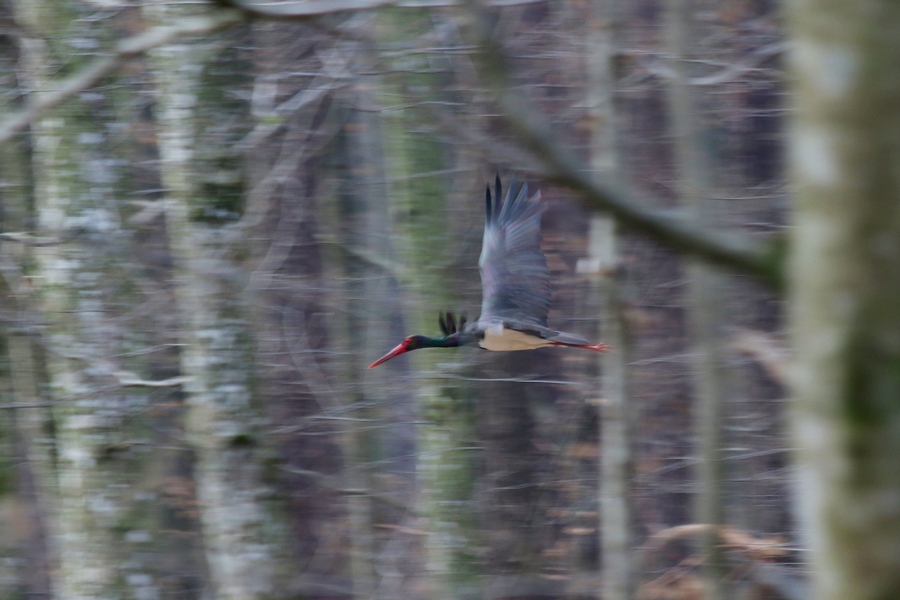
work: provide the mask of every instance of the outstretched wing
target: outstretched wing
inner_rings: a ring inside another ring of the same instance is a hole
[[[550,273],[544,253],[540,249],[540,221],[544,206],[540,201],[540,193],[529,199],[527,183],[516,195],[515,180],[512,181],[505,200],[501,203],[501,183],[498,175],[495,186],[495,198],[493,202],[489,186],[486,193],[486,218],[482,250],[479,262],[483,291],[483,298],[481,320],[504,320],[546,326],[551,294],[550,283]]]

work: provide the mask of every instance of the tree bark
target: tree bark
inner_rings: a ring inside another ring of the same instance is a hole
[[[115,87],[74,99],[52,110],[32,126],[32,166],[37,227],[45,237],[67,242],[36,247],[34,269],[35,299],[45,325],[40,331],[44,345],[52,440],[48,450],[47,422],[38,410],[23,413],[24,431],[37,435],[27,438],[29,462],[35,466],[36,486],[43,494],[47,530],[52,544],[54,590],[59,597],[78,599],[157,593],[161,585],[153,553],[146,551],[155,540],[146,532],[158,529],[159,510],[151,492],[153,482],[144,477],[158,459],[142,447],[143,434],[133,409],[149,400],[145,391],[127,390],[120,374],[146,368],[125,358],[131,344],[142,345],[148,338],[130,328],[129,320],[120,318],[137,300],[138,275],[120,257],[135,255],[135,246],[117,201],[127,178],[102,117],[117,112]],[[81,20],[77,4],[21,2],[17,16],[31,34],[21,38],[30,103],[37,104],[56,92],[49,73],[78,67],[82,59],[70,57],[69,36],[83,36],[85,43],[108,44],[114,28]],[[34,352],[27,344],[16,345],[16,390],[29,395],[34,393]],[[18,291],[28,296],[28,285]]]
[[[690,281],[688,294],[692,350],[696,357],[693,367],[695,398],[694,406],[695,452],[698,459],[698,476],[699,491],[695,499],[694,512],[696,522],[710,525],[699,538],[699,549],[710,597],[714,600],[724,600],[729,597],[725,584],[726,569],[722,550],[718,540],[717,527],[724,524],[724,459],[721,447],[724,406],[724,367],[721,357],[724,346],[720,330],[723,317],[721,297],[723,284],[720,274],[708,265],[701,264],[693,260],[687,266]],[[700,102],[690,83],[691,41],[700,31],[693,23],[698,5],[690,0],[671,2],[667,20],[670,52],[673,56],[673,77],[670,94],[671,116],[675,141],[677,185],[681,202],[688,207],[698,226],[709,227],[715,224],[711,179],[712,163],[707,153],[703,130],[699,120]]]
[[[194,470],[206,557],[216,597],[240,599],[277,597],[290,594],[290,569],[286,561],[285,534],[290,529],[270,499],[271,493],[263,475],[264,446],[259,428],[261,421],[253,385],[253,344],[242,290],[244,279],[239,233],[232,225],[240,213],[242,191],[234,180],[236,173],[220,166],[229,161],[229,140],[203,136],[204,132],[236,136],[243,132],[226,131],[232,105],[213,100],[224,97],[211,81],[202,86],[202,75],[215,72],[216,51],[198,44],[174,43],[152,52],[159,95],[156,107],[162,184],[165,191],[165,215],[174,270],[176,299],[181,322],[181,371],[188,377],[185,431],[196,456]],[[210,9],[161,5],[144,7],[151,22],[173,25],[193,12],[203,12]],[[217,111],[215,125],[206,111]]]
[[[384,110],[385,154],[396,244],[401,262],[401,280],[411,292],[405,323],[408,333],[436,331],[438,311],[450,308],[460,300],[456,287],[447,283],[455,279],[446,248],[454,243],[455,222],[449,184],[443,173],[451,162],[430,123],[432,117],[424,107],[411,105],[411,99],[437,99],[444,74],[432,72],[440,59],[429,52],[408,52],[430,24],[429,12],[404,9],[387,9],[381,16],[381,45],[399,56],[389,62],[396,71],[385,76],[382,89],[391,108]],[[434,377],[441,363],[460,359],[447,351],[420,351],[409,356],[416,379],[420,420],[417,447],[417,474],[420,512],[424,517],[427,572],[432,597],[457,598],[478,592],[480,584],[475,563],[477,530],[473,512],[466,507],[472,496],[475,472],[472,448],[472,412],[463,385]],[[402,362],[388,367],[404,369]]]
[[[5,501],[4,505],[18,512],[16,523],[4,514],[3,530],[18,533],[22,553],[10,562],[16,566],[17,574],[3,573],[0,579],[30,594],[53,598],[46,504],[48,492],[53,489],[52,455],[50,441],[45,431],[49,416],[39,389],[40,376],[35,358],[36,351],[31,334],[36,315],[34,294],[26,276],[33,264],[33,254],[30,247],[20,243],[3,241],[0,245],[0,305],[10,319],[0,330],[0,347],[2,351],[2,393],[4,397],[3,437],[12,443],[2,453],[18,464],[3,465],[2,484],[3,492],[16,491],[17,497],[12,503]],[[31,228],[33,221],[31,201],[33,194],[30,147],[27,136],[20,135],[0,145],[0,188],[2,192],[2,233],[23,232]],[[19,93],[22,82],[15,74],[25,72],[27,56],[23,48],[8,39],[0,50],[0,76],[3,82],[0,94]],[[0,18],[10,19],[13,6],[0,8]],[[21,109],[25,104],[24,98],[13,105]],[[0,595],[8,593],[5,588]]]
[[[794,40],[793,65],[795,116],[791,131],[792,164],[796,198],[792,239],[790,313],[795,348],[793,421],[798,463],[798,506],[812,553],[813,597],[822,600],[886,600],[900,597],[900,424],[900,180],[900,74],[896,59],[900,54],[900,4],[891,1],[871,0],[848,4],[819,0],[789,1],[789,21]]]
[[[632,412],[630,408],[628,364],[631,354],[631,343],[621,290],[621,269],[617,253],[618,239],[615,220],[609,216],[591,216],[589,235],[588,260],[579,271],[593,273],[594,295],[599,296],[603,340],[615,350],[600,357],[602,399],[600,430],[601,443],[599,508],[600,518],[600,540],[602,552],[602,597],[606,600],[630,600],[634,587],[634,567],[632,560],[631,480],[633,472]],[[604,177],[611,177],[617,170],[618,163],[615,122],[615,55],[620,9],[618,0],[595,0],[592,5],[587,63],[588,69],[588,104],[594,128],[591,141],[591,166]]]
[[[396,265],[385,164],[381,121],[369,92],[378,85],[374,77],[362,77],[352,91],[352,112],[344,138],[344,157],[348,161],[339,220],[342,265],[340,295],[345,308],[340,346],[344,348],[344,372],[350,385],[348,403],[358,421],[348,423],[347,444],[348,469],[360,473],[356,480],[364,480],[364,494],[351,499],[351,517],[354,521],[354,590],[369,583],[370,591],[355,594],[387,600],[398,597],[417,598],[416,586],[424,580],[420,536],[411,533],[421,526],[416,510],[416,425],[418,413],[415,394],[406,380],[399,380],[387,369],[368,370],[366,366],[402,337],[402,307],[396,301],[400,290],[392,265]],[[368,71],[373,65],[366,55],[375,48],[362,46],[359,59]]]

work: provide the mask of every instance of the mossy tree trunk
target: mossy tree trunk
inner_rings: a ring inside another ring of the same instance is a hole
[[[347,131],[341,133],[334,159],[340,164],[330,164],[329,179],[345,183],[330,186],[332,193],[320,199],[320,213],[328,220],[329,232],[337,243],[325,254],[326,274],[332,281],[330,303],[332,309],[329,330],[335,351],[341,358],[334,367],[335,379],[344,385],[334,388],[336,397],[346,415],[340,434],[344,466],[341,480],[349,496],[347,501],[350,543],[350,568],[354,598],[374,598],[378,586],[374,564],[377,552],[374,538],[375,470],[380,458],[376,449],[372,426],[381,402],[371,403],[367,399],[379,392],[367,390],[363,382],[366,366],[365,337],[368,327],[363,317],[366,311],[365,304],[382,305],[376,299],[387,297],[384,292],[373,288],[373,283],[379,280],[380,273],[367,273],[356,252],[363,256],[374,251],[365,241],[370,231],[375,230],[378,219],[366,202],[382,200],[381,208],[386,207],[386,200],[371,188],[365,192],[345,184],[356,184],[346,171],[342,159],[350,149],[342,146],[348,142],[351,135],[359,142],[365,142],[354,135],[357,127],[365,127],[353,118]],[[364,160],[357,168],[372,164]]]
[[[241,258],[247,251],[238,222],[244,208],[240,163],[232,147],[247,131],[247,106],[232,97],[229,87],[241,83],[240,61],[233,54],[225,59],[230,73],[217,64],[221,51],[235,44],[234,40],[174,43],[153,52],[158,94],[156,108],[162,184],[165,191],[165,213],[175,278],[175,291],[181,323],[181,367],[187,381],[186,435],[195,452],[195,479],[205,551],[216,598],[270,598],[288,595],[291,569],[286,560],[285,541],[289,527],[264,478],[265,442],[261,437],[262,416],[257,405],[253,379],[253,339],[248,323],[248,309],[243,291],[247,278]],[[189,15],[204,15],[209,8],[158,5],[145,7],[147,17],[157,24],[172,24]]]
[[[442,80],[447,76],[437,55],[417,49],[417,44],[432,25],[429,11],[390,8],[380,15],[380,39],[392,70],[384,77],[383,129],[386,143],[385,154],[395,238],[401,266],[400,278],[410,292],[404,325],[408,333],[439,335],[437,324],[438,311],[453,309],[460,297],[454,282],[453,249],[458,247],[459,229],[453,208],[453,188],[445,174],[454,157],[447,155],[447,146],[440,143],[434,121],[425,103],[440,97]],[[417,378],[420,419],[417,453],[420,512],[424,518],[427,570],[432,597],[465,598],[478,593],[479,584],[475,562],[476,524],[471,506],[474,478],[472,413],[464,386],[434,377],[444,363],[460,360],[453,350],[418,351],[406,359],[398,359],[386,365],[389,369],[407,370],[406,360]]]
[[[852,4],[820,0],[793,0],[787,4],[793,41],[794,122],[791,132],[793,177],[796,193],[790,276],[790,311],[796,360],[793,376],[794,418],[799,477],[798,506],[812,553],[813,596],[819,600],[886,600],[900,597],[900,320],[900,70],[896,65],[900,50],[900,4],[889,0],[863,0]]]
[[[373,598],[417,598],[415,586],[422,581],[421,537],[412,533],[421,526],[416,511],[416,397],[407,382],[393,377],[389,369],[368,370],[366,366],[404,336],[397,326],[402,320],[402,308],[396,301],[398,291],[385,168],[381,124],[371,92],[376,82],[373,76],[360,78],[341,100],[353,102],[348,120],[340,136],[335,159],[341,163],[340,182],[335,197],[326,198],[321,208],[332,215],[332,230],[336,237],[331,256],[334,295],[332,329],[335,348],[342,359],[336,369],[344,404],[351,411],[344,427],[345,485],[355,491],[348,500],[352,541],[351,567],[355,597]],[[364,54],[373,48],[362,45],[357,51],[360,68],[371,72],[373,61]]]
[[[110,133],[117,123],[128,122],[118,96],[121,87],[110,85],[73,98],[32,125],[32,166],[36,228],[43,237],[62,241],[34,249],[35,264],[23,263],[31,283],[19,288],[20,305],[41,310],[43,348],[47,351],[40,362],[26,342],[14,345],[15,391],[23,396],[35,394],[35,363],[45,364],[50,411],[30,410],[22,413],[23,430],[36,435],[26,439],[28,459],[34,466],[52,548],[55,594],[67,598],[128,597],[159,593],[162,583],[152,548],[160,541],[149,532],[160,529],[160,517],[153,479],[146,476],[157,462],[140,411],[151,400],[147,388],[135,383],[152,377],[148,364],[131,354],[152,345],[152,335],[139,328],[146,323],[128,312],[142,301],[140,270],[124,258],[137,256],[134,234],[120,199],[129,188],[120,146]],[[115,13],[111,11],[104,20],[87,20],[77,4],[46,2],[18,2],[16,15],[30,33],[22,39],[24,79],[30,99],[37,102],[56,89],[55,79],[80,66],[80,58],[72,56],[69,39],[100,48],[112,42]]]

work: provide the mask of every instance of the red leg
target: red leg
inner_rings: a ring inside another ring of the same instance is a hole
[[[583,346],[584,348],[600,352],[607,352],[612,351],[612,347],[608,345],[601,342],[595,345]]]
[[[571,344],[560,342],[554,342],[553,345],[556,346],[562,346],[580,348],[601,352],[606,352],[613,351],[611,347],[603,343],[599,343],[594,345]]]

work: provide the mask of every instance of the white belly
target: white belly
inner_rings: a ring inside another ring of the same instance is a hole
[[[485,335],[483,339],[479,341],[479,347],[492,351],[507,351],[530,350],[551,345],[551,343],[537,337],[525,334],[514,330],[498,328],[491,328],[485,331]]]

